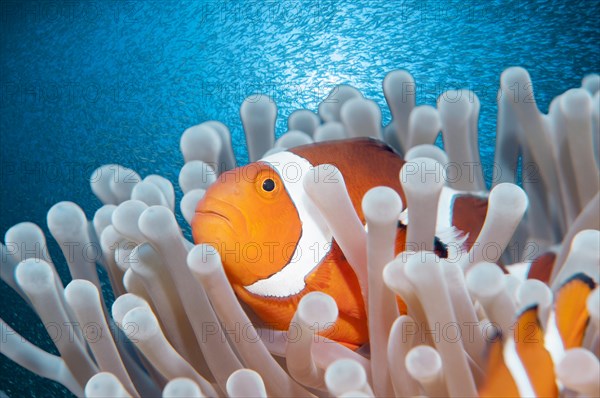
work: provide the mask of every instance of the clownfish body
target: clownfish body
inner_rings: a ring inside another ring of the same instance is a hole
[[[368,341],[367,317],[357,277],[333,237],[320,213],[303,190],[302,179],[312,167],[323,164],[334,164],[343,176],[349,196],[359,218],[365,224],[361,201],[366,192],[375,186],[387,186],[397,191],[405,204],[409,206],[400,184],[399,173],[405,161],[383,143],[372,139],[350,139],[302,146],[270,155],[259,161],[224,173],[207,191],[203,199],[198,203],[192,227],[195,242],[212,244],[220,254],[226,274],[237,296],[253,310],[265,324],[278,330],[287,330],[301,298],[309,292],[320,291],[333,297],[338,305],[339,317],[334,327],[328,329],[323,335],[351,347],[358,347]],[[443,194],[438,213],[443,216],[438,229],[454,227],[467,234],[466,247],[470,245],[481,229],[487,208],[487,201],[476,196]],[[396,243],[396,254],[404,250],[407,226],[399,222]],[[445,247],[437,239],[436,250],[444,257]]]

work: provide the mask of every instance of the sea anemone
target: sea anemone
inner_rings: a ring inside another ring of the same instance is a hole
[[[338,86],[320,105],[317,113],[298,109],[288,120],[289,131],[275,141],[276,104],[262,94],[245,99],[240,110],[251,162],[266,154],[314,142],[365,136],[384,140],[407,160],[399,176],[409,207],[388,187],[374,187],[363,197],[362,208],[368,227],[362,225],[350,201],[341,172],[330,184],[317,166],[304,177],[304,189],[319,211],[358,277],[368,314],[369,344],[355,351],[320,336],[338,317],[337,303],[324,293],[314,292],[302,297],[288,331],[270,330],[237,300],[223,269],[219,254],[211,245],[189,243],[176,219],[173,183],[155,174],[141,178],[136,172],[115,164],[101,167],[91,175],[91,190],[104,204],[89,222],[76,203],[60,202],[48,210],[47,226],[62,250],[73,280],[64,287],[46,250],[46,238],[39,227],[31,223],[19,223],[8,230],[1,248],[1,278],[38,314],[60,355],[53,355],[31,344],[2,320],[2,354],[36,374],[61,383],[75,395],[92,397],[311,396],[600,396],[600,281],[599,75],[585,76],[581,88],[572,88],[552,101],[547,116],[537,109],[528,72],[515,66],[502,73],[499,93],[495,161],[491,191],[487,190],[478,152],[477,127],[480,103],[475,93],[463,89],[441,94],[436,107],[415,104],[412,76],[404,71],[391,71],[382,83],[393,121],[381,130],[381,109],[351,86]],[[180,140],[185,163],[177,181],[185,194],[179,205],[186,222],[191,224],[196,204],[220,174],[236,166],[228,128],[220,122],[210,121],[186,129]],[[443,185],[488,199],[487,215],[478,236],[469,237],[468,252],[458,240],[456,256],[440,259],[432,250],[438,208]],[[396,256],[394,250],[397,222],[400,217],[410,217],[406,250]],[[96,267],[104,268],[116,299],[108,309]],[[445,150],[433,145],[441,130]]]

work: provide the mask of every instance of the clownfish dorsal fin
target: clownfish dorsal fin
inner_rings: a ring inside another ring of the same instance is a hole
[[[555,307],[555,312],[556,324],[565,349],[580,347],[582,344],[585,332],[589,319],[589,315],[586,303],[589,295],[595,287],[595,283],[592,278],[583,273],[579,273],[574,275],[563,284],[556,294]]]

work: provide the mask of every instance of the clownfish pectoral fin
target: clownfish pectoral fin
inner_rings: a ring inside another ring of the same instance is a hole
[[[330,263],[326,259],[321,263],[319,267],[314,270],[306,277],[306,283],[309,290],[314,291],[326,291],[330,288],[332,276],[332,268]]]
[[[352,268],[348,263],[337,242],[333,241],[330,250],[325,258],[313,272],[306,277],[306,281],[307,291],[318,291],[331,295],[336,301],[340,315],[344,315],[350,318],[359,319],[363,319],[366,317],[359,283]]]
[[[514,337],[516,352],[521,362],[532,387],[536,395],[540,397],[558,397],[558,390],[552,357],[545,347],[544,342],[544,334],[537,316],[537,306],[533,306],[523,311],[517,320],[514,331]]]
[[[595,287],[594,281],[589,277],[582,273],[575,275],[565,282],[556,294],[555,306],[556,324],[564,345],[565,349],[580,347],[582,344],[586,328],[589,318],[586,302],[589,295]]]
[[[337,342],[340,344],[349,349],[353,351],[356,351],[360,349],[361,347],[360,345],[344,342]]]
[[[490,341],[487,351],[487,364],[485,374],[485,378],[479,389],[479,397],[514,397],[519,396],[519,392],[515,382],[509,370],[504,361],[503,352],[503,345],[501,337],[499,336]]]
[[[398,309],[400,315],[408,315],[408,309],[407,305],[402,299],[400,296],[396,296],[396,301]]]

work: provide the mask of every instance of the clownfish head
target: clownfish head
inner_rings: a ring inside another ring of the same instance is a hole
[[[284,181],[270,163],[261,161],[223,173],[208,190],[197,206],[192,228],[194,240],[197,244],[204,243],[212,245],[220,254],[226,274],[232,284],[247,286],[277,273],[289,263],[302,233],[302,224],[294,203],[287,191]]]

